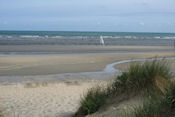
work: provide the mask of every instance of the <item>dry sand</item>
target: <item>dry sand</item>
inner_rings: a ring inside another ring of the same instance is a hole
[[[0,106],[5,117],[70,117],[78,108],[80,99],[87,90],[89,88],[93,86],[98,82],[96,81],[90,81],[86,82],[76,81],[66,81],[68,82],[54,83],[41,83],[29,82],[25,83],[5,84],[1,84],[0,87],[0,93],[1,91],[0,100]]]
[[[95,75],[81,76],[83,75],[65,76],[63,81],[58,80],[58,81],[55,80],[51,81],[48,79],[58,79],[62,77],[60,76],[48,75],[51,74],[65,73],[80,72],[87,72],[103,70],[106,65],[115,62],[126,59],[145,58],[159,56],[173,56],[175,55],[173,51],[169,51],[170,47],[111,47],[107,47],[101,49],[99,48],[91,48],[90,51],[93,53],[89,53],[89,50],[87,52],[87,48],[82,49],[82,53],[79,53],[75,48],[73,53],[69,54],[44,54],[36,55],[32,54],[28,55],[0,55],[0,79],[14,79],[19,77],[19,83],[9,83],[8,82],[0,84],[0,106],[2,109],[5,117],[60,117],[71,116],[75,112],[79,105],[80,98],[87,90],[89,88],[100,82],[104,83],[104,80],[92,80],[94,77],[101,77],[108,78],[110,75],[101,74],[101,76]],[[20,78],[25,78],[26,76],[28,81],[29,79],[33,79],[34,81],[20,83],[21,82]],[[7,49],[8,52],[14,49],[11,47],[10,49],[1,47],[1,49]],[[36,83],[37,79],[42,79],[44,76],[42,82]],[[72,79],[70,80],[64,81],[67,78]],[[87,79],[91,77],[93,78],[90,80]],[[50,83],[47,81],[54,82],[56,83]],[[105,52],[105,48],[109,51]],[[121,52],[121,50],[125,50],[125,52]],[[71,49],[67,50],[71,52]],[[75,78],[78,77],[78,79]],[[21,48],[16,48],[17,49]]]

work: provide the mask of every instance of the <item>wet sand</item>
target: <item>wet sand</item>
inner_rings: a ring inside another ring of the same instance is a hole
[[[134,46],[129,46],[125,47],[121,46],[115,46],[117,47],[111,46],[102,47],[96,46],[90,46],[89,48],[81,46],[73,46],[71,50],[71,47],[62,47],[62,46],[57,48],[59,51],[63,51],[66,53],[62,54],[12,54],[8,55],[8,54],[3,55],[5,54],[0,55],[0,76],[16,76],[37,75],[43,75],[54,74],[65,73],[86,72],[90,72],[103,70],[107,64],[111,64],[111,63],[126,59],[146,58],[158,56],[174,56],[175,54],[173,50],[173,48],[167,47],[155,47],[147,46],[143,47],[139,46],[138,47]],[[15,51],[17,51],[17,47],[19,50],[23,51],[27,48],[19,48],[19,46],[17,46]],[[32,52],[38,52],[37,49],[33,48]],[[12,52],[13,51],[9,48],[8,52]],[[66,52],[68,51],[72,51],[71,53]],[[32,51],[26,50],[30,53]],[[48,50],[50,49],[52,48],[48,48]],[[80,53],[78,52],[81,51]]]
[[[17,53],[22,53],[26,52],[31,53],[29,52],[38,53],[36,52],[45,53],[57,53],[61,54],[82,53],[112,53],[119,52],[117,53],[130,52],[156,52],[154,51],[161,52],[173,52],[174,50],[173,46],[139,46],[103,46],[95,45],[97,46],[91,45],[76,45],[78,46],[71,45],[67,46],[55,45],[0,45],[0,53],[8,53],[12,52]]]

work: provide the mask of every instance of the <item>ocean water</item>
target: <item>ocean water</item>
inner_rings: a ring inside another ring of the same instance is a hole
[[[68,32],[62,31],[0,31],[0,46],[3,45],[100,45],[100,36],[102,36],[104,41],[105,45],[109,46],[112,45],[118,45],[122,46],[131,45],[155,46],[174,46],[175,37],[175,33],[137,33],[117,32],[76,32],[66,31]]]

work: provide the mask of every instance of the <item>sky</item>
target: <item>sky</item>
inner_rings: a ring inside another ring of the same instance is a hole
[[[175,0],[0,0],[0,30],[34,30],[57,31],[101,31],[124,32],[175,32]]]

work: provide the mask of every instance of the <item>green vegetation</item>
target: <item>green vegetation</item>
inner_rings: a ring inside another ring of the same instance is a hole
[[[108,102],[107,100],[118,99],[115,97],[119,97],[123,94],[129,95],[131,94],[138,95],[147,96],[150,98],[143,105],[143,106],[138,109],[135,109],[135,117],[162,117],[158,115],[155,113],[159,114],[160,112],[164,113],[165,109],[160,110],[163,107],[167,107],[165,111],[169,110],[172,105],[172,100],[175,93],[175,88],[170,88],[173,89],[169,91],[169,89],[171,82],[172,75],[169,68],[167,61],[163,60],[156,60],[156,59],[152,61],[147,61],[141,64],[132,64],[128,70],[128,72],[124,72],[114,80],[114,82],[110,85],[106,87],[99,87],[90,89],[81,101],[79,109],[75,115],[75,117],[82,117],[86,115],[91,114],[96,112]]]
[[[1,110],[0,112],[0,117],[3,117]]]
[[[98,110],[101,106],[105,104],[107,96],[107,92],[106,89],[103,88],[98,86],[98,87],[90,89],[87,94],[81,101],[81,106],[80,110],[83,112],[81,114],[85,115],[93,113],[97,111],[98,111]]]
[[[165,95],[161,95],[157,94],[158,95],[153,94],[149,96],[148,100],[147,100],[142,104],[144,105],[140,107],[135,109],[134,116],[135,117],[170,117],[174,115],[175,115],[175,113],[173,113],[175,110],[175,85],[173,84],[167,91]]]
[[[168,80],[173,77],[169,69],[169,65],[168,65],[167,61],[162,60],[162,61],[155,60],[153,61],[147,61],[142,64],[132,64],[127,72],[122,73],[122,75],[117,77],[113,85],[113,89],[117,90],[115,91],[117,92],[121,92],[125,91],[132,92],[140,93],[144,91],[149,92],[149,91],[153,91],[153,89],[157,90],[156,83],[157,80],[160,79],[164,79]]]

